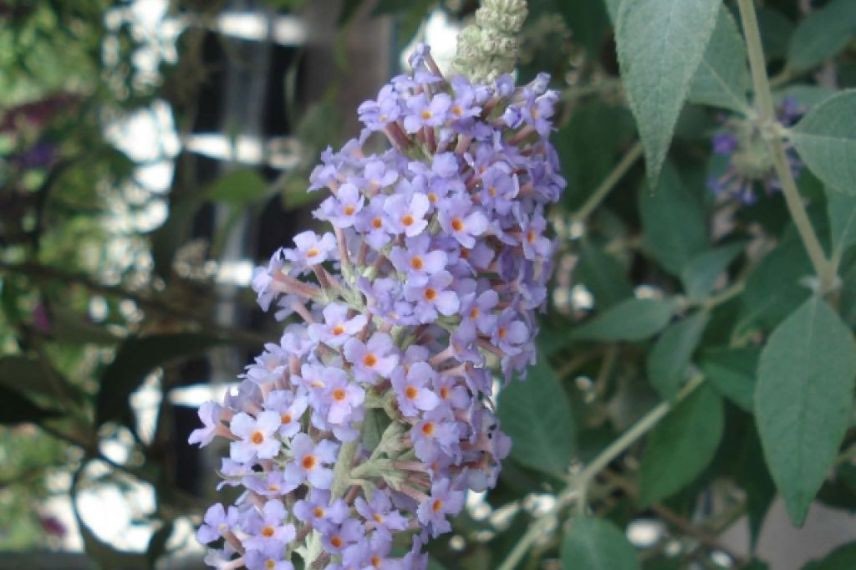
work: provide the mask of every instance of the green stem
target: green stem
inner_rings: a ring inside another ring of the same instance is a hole
[[[703,375],[693,377],[679,392],[673,401],[662,402],[650,411],[633,426],[604,450],[578,475],[572,477],[569,484],[558,497],[551,510],[537,519],[517,543],[497,570],[513,570],[538,538],[544,536],[557,521],[557,513],[572,501],[577,501],[583,505],[585,501],[586,487],[608,465],[660,422],[673,408],[696,390],[704,381]]]
[[[826,257],[819,240],[811,224],[789,166],[781,136],[782,126],[776,122],[772,94],[753,0],[738,0],[738,4],[746,40],[756,100],[761,128],[769,134],[767,139],[773,158],[775,171],[780,180],[788,209],[810,258],[819,282],[820,293],[825,294],[834,287],[836,268]]]
[[[638,141],[634,146],[630,148],[621,160],[607,176],[575,214],[572,216],[575,221],[584,221],[599,205],[627,172],[642,155],[642,145]]]
[[[342,497],[351,483],[351,468],[360,440],[344,443],[341,449],[334,469],[334,479],[331,488],[331,495],[332,499]]]

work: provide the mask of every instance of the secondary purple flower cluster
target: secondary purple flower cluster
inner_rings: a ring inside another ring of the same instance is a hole
[[[302,557],[305,568],[350,569],[418,569],[426,566],[425,542],[451,529],[448,518],[462,511],[466,491],[492,488],[511,442],[499,429],[492,402],[495,380],[521,376],[534,360],[535,311],[544,305],[553,242],[546,235],[545,206],[557,200],[565,184],[548,138],[556,99],[545,75],[520,88],[507,75],[488,85],[472,84],[462,76],[444,79],[425,46],[411,57],[412,75],[396,77],[358,111],[365,130],[338,152],[327,151],[312,174],[310,189],[331,191],[314,214],[332,225],[332,233],[303,232],[294,238],[294,247],[281,249],[255,275],[253,285],[263,309],[274,308],[279,319],[295,314],[304,322],[287,325],[279,343],[267,345],[222,405],[208,402],[198,412],[204,425],[189,440],[204,446],[220,435],[230,441],[230,455],[221,462],[222,485],[244,488],[235,506],[213,505],[206,514],[197,538],[212,547],[206,561],[219,568],[292,569],[293,554]],[[392,148],[371,154],[366,149],[386,137]]]
[[[712,149],[715,156],[720,158],[724,165],[724,171],[708,179],[708,188],[718,196],[726,196],[748,205],[754,204],[759,199],[755,188],[759,184],[768,195],[781,190],[779,179],[775,174],[768,144],[763,138],[756,124],[751,121],[733,119],[725,123],[725,129],[715,134],[712,140]],[[804,115],[804,110],[794,99],[785,98],[777,109],[777,119],[785,128],[794,125]],[[787,144],[786,149],[789,166],[795,177],[802,171],[803,165],[792,145]]]

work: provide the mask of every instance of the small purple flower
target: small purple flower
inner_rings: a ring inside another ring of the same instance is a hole
[[[430,411],[437,407],[440,401],[436,394],[431,389],[436,372],[430,365],[424,362],[416,362],[405,369],[401,366],[392,373],[392,385],[396,392],[397,399],[401,413],[409,417],[417,416],[422,411]]]
[[[214,402],[209,401],[202,404],[198,411],[198,415],[204,427],[192,431],[188,439],[189,444],[197,444],[201,447],[204,447],[211,443],[217,434],[218,429],[221,425],[220,421],[222,416],[223,408]]]
[[[335,227],[342,228],[351,227],[355,221],[364,204],[364,198],[358,188],[354,184],[346,183],[340,186],[334,197],[330,197],[324,202],[316,213],[317,218],[330,221]]]
[[[332,554],[339,554],[348,546],[365,540],[365,532],[362,525],[356,519],[346,519],[339,525],[332,526],[324,531],[322,535],[322,543],[326,551]]]
[[[329,409],[327,415],[327,421],[332,424],[345,424],[351,421],[355,411],[360,410],[365,398],[365,391],[359,386],[351,381],[347,376],[343,377],[340,376],[329,380],[325,389],[325,398],[329,404]]]
[[[277,499],[266,501],[261,512],[250,518],[248,531],[251,535],[242,541],[245,548],[262,552],[269,556],[274,556],[295,539],[296,531],[293,524],[284,524],[287,517],[287,512],[282,502]]]
[[[431,206],[427,196],[421,193],[414,193],[409,197],[403,194],[394,194],[385,201],[384,206],[391,226],[396,233],[402,233],[409,237],[413,237],[423,232],[429,223],[424,219]]]
[[[371,199],[368,205],[361,214],[356,223],[356,228],[363,234],[365,243],[375,250],[380,250],[390,242],[391,236],[398,232],[390,222],[384,207],[387,199],[386,195],[380,194]]]
[[[300,484],[307,481],[314,487],[321,489],[329,489],[333,479],[333,471],[325,466],[335,462],[337,449],[337,445],[328,440],[323,440],[316,445],[308,435],[301,433],[292,438],[291,451],[293,455],[292,461],[286,466],[285,477],[288,482],[295,484]]]
[[[410,238],[405,241],[405,247],[394,247],[388,257],[398,271],[406,274],[408,280],[423,281],[432,275],[444,270],[447,262],[447,253],[441,250],[431,250],[431,238],[425,233],[414,238]]]
[[[300,420],[307,408],[308,404],[307,398],[303,395],[296,395],[294,392],[286,390],[276,390],[269,393],[264,400],[264,409],[275,412],[280,416],[280,425],[277,433],[282,437],[287,438],[293,437],[300,429]]]
[[[331,303],[325,307],[322,313],[326,324],[313,324],[309,326],[309,335],[313,340],[322,342],[332,347],[339,347],[343,345],[352,337],[364,329],[367,323],[367,317],[363,315],[357,315],[348,319],[349,306],[339,303]]]
[[[365,520],[369,528],[389,535],[394,531],[404,531],[407,527],[407,520],[401,515],[399,511],[393,509],[391,501],[387,493],[381,490],[377,490],[371,497],[370,501],[367,501],[361,497],[357,498],[354,505],[356,510]]]
[[[229,507],[227,511],[221,503],[216,503],[207,509],[203,519],[203,523],[197,531],[197,540],[203,544],[207,544],[219,539],[228,531],[237,525],[238,517],[237,509],[234,507]]]
[[[378,332],[373,334],[368,343],[364,343],[358,339],[353,338],[346,343],[344,347],[345,358],[352,363],[355,376],[357,380],[374,384],[378,377],[387,379],[398,362],[398,357],[390,335]]]
[[[425,93],[421,93],[411,97],[406,101],[407,110],[405,114],[403,122],[406,132],[410,133],[414,133],[425,127],[437,127],[443,124],[446,120],[450,108],[452,104],[451,98],[446,93],[439,93],[435,95],[429,100]]]
[[[281,425],[280,415],[272,411],[263,411],[255,418],[243,412],[237,414],[231,419],[230,428],[232,433],[241,440],[230,443],[230,455],[233,460],[241,462],[249,462],[255,458],[264,459],[271,459],[277,455],[282,443],[274,436]]]
[[[424,462],[429,464],[435,460],[441,452],[451,456],[455,456],[459,453],[458,446],[458,438],[460,433],[454,422],[449,420],[446,409],[437,408],[425,414],[422,420],[416,423],[409,432],[417,458]]]
[[[518,319],[518,313],[511,308],[506,308],[499,316],[496,327],[491,337],[491,343],[503,352],[510,355],[517,355],[522,349],[522,345],[529,341],[529,330],[525,323]]]
[[[481,236],[487,230],[489,223],[484,213],[472,207],[472,203],[466,198],[458,197],[444,201],[440,206],[439,221],[444,230],[454,237],[461,245],[467,248],[471,248],[476,244],[475,236]]]
[[[430,497],[419,506],[417,513],[419,521],[431,529],[432,536],[436,537],[443,533],[450,531],[451,527],[446,517],[450,515],[457,515],[461,510],[464,503],[465,493],[450,488],[451,483],[449,479],[441,479],[433,483]]]
[[[438,313],[449,317],[458,311],[460,304],[457,294],[449,288],[454,280],[451,274],[446,271],[440,271],[421,282],[417,281],[408,284],[405,288],[404,295],[407,300],[414,303],[414,313],[419,323],[427,323],[435,321]]]
[[[296,518],[301,521],[322,532],[341,524],[349,515],[350,510],[347,504],[339,498],[331,503],[330,492],[313,488],[310,493],[308,498],[297,501],[294,506],[293,511]]]
[[[293,564],[289,561],[280,559],[279,557],[269,556],[260,551],[253,550],[247,552],[245,558],[246,566],[248,570],[294,570]]]
[[[285,257],[293,263],[296,267],[302,268],[313,266],[322,263],[328,259],[335,258],[336,244],[336,240],[332,233],[326,233],[320,237],[314,232],[308,230],[297,235],[293,238],[297,249],[286,249],[284,252]]]
[[[284,472],[279,470],[274,470],[263,474],[253,472],[243,477],[242,484],[252,491],[264,497],[273,498],[279,497],[287,494],[294,490],[297,486],[287,482],[284,478]]]

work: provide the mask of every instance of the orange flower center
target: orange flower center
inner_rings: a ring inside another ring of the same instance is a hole
[[[499,327],[498,331],[498,335],[500,339],[504,339],[507,335],[507,331],[506,327]]]
[[[402,224],[405,226],[409,226],[413,224],[415,220],[413,216],[409,214],[405,214],[401,219]]]
[[[371,224],[374,229],[378,229],[382,228],[383,225],[382,220],[380,217],[376,217],[372,219]]]
[[[371,558],[371,563],[374,568],[381,568],[381,565],[383,561],[381,557],[380,556],[375,554]]]
[[[463,114],[463,110],[461,106],[459,105],[454,105],[451,110],[453,114],[457,117],[461,117]]]
[[[318,506],[313,509],[313,514],[315,518],[320,518],[324,517],[325,513],[325,511],[322,507]]]
[[[478,307],[473,307],[470,311],[469,315],[471,319],[474,319],[478,317],[480,313]]]
[[[317,463],[315,456],[310,454],[303,457],[301,461],[302,467],[306,470],[313,470]]]
[[[488,194],[492,197],[496,197],[498,192],[495,186],[492,186],[488,188]]]
[[[363,358],[363,364],[367,367],[374,367],[377,363],[377,357],[372,353],[367,353]]]
[[[292,414],[287,412],[281,415],[281,422],[286,425],[291,423],[293,419]]]
[[[405,389],[405,395],[407,398],[411,400],[415,399],[418,395],[418,389],[412,385],[408,385]]]
[[[411,267],[415,270],[420,270],[424,267],[424,263],[421,257],[417,256],[415,256],[411,258],[410,263]]]
[[[333,389],[332,396],[335,401],[341,402],[346,399],[346,393],[345,389],[341,388]]]
[[[251,436],[251,442],[257,445],[263,443],[264,439],[264,435],[263,433],[259,431],[255,431]]]
[[[426,436],[432,436],[435,430],[435,426],[433,422],[425,422],[421,428],[422,433]]]
[[[343,208],[344,215],[350,216],[353,215],[356,209],[353,205],[348,205]]]
[[[430,110],[423,110],[420,115],[422,119],[427,121],[427,120],[431,119],[433,115],[432,114]]]
[[[455,218],[451,221],[451,225],[453,229],[453,230],[458,232],[463,230],[464,226],[464,221],[459,218]]]
[[[428,199],[430,203],[435,204],[439,201],[439,196],[434,192],[429,192],[428,195]]]
[[[425,289],[424,294],[424,298],[429,301],[433,301],[437,296],[437,293],[435,289],[429,287]]]
[[[435,499],[432,503],[432,511],[436,513],[441,511],[443,507],[443,501],[439,499]]]
[[[338,549],[342,547],[344,543],[343,539],[339,536],[338,535],[334,535],[330,540],[330,544],[334,547]]]
[[[315,249],[314,247],[307,250],[306,255],[307,258],[311,258],[319,255],[320,251],[316,248]]]
[[[445,386],[441,387],[439,392],[442,399],[448,399],[449,393],[449,388]]]
[[[275,532],[274,528],[273,527],[268,525],[268,526],[263,527],[261,533],[264,537],[269,538],[273,536]]]
[[[268,559],[265,563],[265,568],[269,570],[274,570],[276,566],[276,561],[272,559]]]
[[[337,325],[333,327],[332,331],[331,331],[334,336],[338,336],[344,333],[345,329],[343,325],[341,324],[337,324]]]
[[[373,516],[374,521],[378,523],[378,524],[382,524],[384,520],[383,516],[378,513],[374,513]]]

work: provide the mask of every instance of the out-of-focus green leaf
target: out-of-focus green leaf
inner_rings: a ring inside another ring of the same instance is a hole
[[[754,412],[754,392],[756,384],[758,361],[760,357],[760,350],[756,348],[726,348],[709,349],[702,353],[700,365],[706,379],[713,386],[723,395],[742,409],[750,413]]]
[[[802,243],[799,239],[786,239],[774,250],[764,257],[747,279],[745,289],[740,298],[743,308],[741,322],[743,326],[759,323],[766,327],[772,328],[789,314],[810,295],[810,291],[801,281],[806,277],[812,275],[812,268]]]
[[[782,59],[786,56],[791,37],[795,27],[794,23],[786,16],[779,11],[768,6],[759,6],[757,10],[757,14],[761,35],[764,52],[769,59]]]
[[[814,11],[799,24],[791,37],[788,53],[788,67],[795,71],[803,71],[811,68],[834,56],[856,37],[856,4],[851,0],[833,0],[825,6]]]
[[[717,279],[744,249],[744,243],[735,243],[709,250],[695,256],[686,264],[681,273],[681,279],[687,294],[691,300],[702,301],[713,291]]]
[[[839,547],[822,560],[808,563],[802,570],[853,570],[856,566],[856,542],[852,542],[843,546]]]
[[[856,344],[849,329],[823,300],[813,297],[807,301],[775,329],[761,354],[754,403],[757,421],[767,463],[793,520],[798,526],[804,521],[807,511],[835,458],[853,409],[853,392],[856,379]]]
[[[706,468],[713,458],[722,436],[724,425],[724,412],[721,398],[711,387],[703,385],[674,408],[654,429],[648,439],[640,470],[640,502],[647,505],[664,499],[679,491],[691,482]]]
[[[268,183],[253,169],[240,169],[228,172],[217,179],[208,192],[209,199],[238,207],[245,207],[252,203],[262,199],[268,194]]]
[[[596,518],[577,518],[572,520],[569,528],[561,544],[562,570],[637,570],[639,566],[634,549],[622,531],[610,521]]]
[[[665,329],[648,356],[647,363],[647,373],[649,381],[663,399],[669,400],[675,397],[680,387],[687,376],[687,370],[693,353],[698,345],[709,318],[707,311],[699,311],[678,322],[672,324]]]
[[[655,185],[667,154],[676,122],[715,26],[721,0],[636,0],[622,3],[618,12],[616,31],[617,52],[626,93],[639,128],[640,135],[645,151],[649,180]]]
[[[584,285],[591,293],[594,298],[596,309],[601,310],[608,308],[633,295],[632,287],[621,265],[616,259],[587,240],[581,240],[580,245],[580,259],[575,271],[575,281]]]
[[[856,162],[853,158],[856,154],[856,90],[845,90],[828,99],[813,109],[793,128],[792,139],[799,154],[811,171],[829,187],[849,195],[856,195]],[[854,10],[856,12],[856,3],[852,3]]]
[[[596,59],[600,54],[601,47],[606,39],[610,20],[604,5],[598,1],[584,0],[559,0],[556,4],[572,34],[574,41],[584,47],[592,58]]]
[[[129,338],[122,343],[112,363],[105,368],[100,378],[100,386],[96,402],[96,421],[98,425],[111,421],[120,421],[132,427],[128,398],[154,369],[176,358],[188,356],[199,353],[224,342],[223,339],[203,334],[182,333]]]
[[[501,391],[498,404],[498,414],[502,428],[512,439],[511,457],[523,465],[558,478],[565,477],[575,446],[575,431],[570,404],[554,372],[545,359],[541,358],[537,364],[529,370],[525,381],[513,381]]]
[[[652,336],[661,330],[667,325],[673,314],[675,306],[670,300],[640,299],[632,298],[613,306],[572,331],[572,337],[581,340],[610,341],[640,341]]]
[[[644,232],[644,243],[646,247],[663,268],[674,275],[679,276],[688,263],[695,257],[708,249],[707,226],[705,211],[699,195],[683,182],[674,168],[668,162],[664,167],[659,184],[654,192],[647,188],[642,188],[639,199],[639,206]]]
[[[10,389],[5,386],[0,386],[0,424],[4,425],[31,422],[37,423],[42,420],[51,418],[60,415],[59,411],[46,409],[37,405],[17,391]]]
[[[827,194],[827,209],[830,225],[831,240],[834,252],[839,255],[846,249],[856,243],[856,195],[847,195],[836,192],[830,190]]]
[[[720,107],[744,113],[749,109],[747,94],[751,85],[745,43],[729,10],[724,6],[720,8],[715,28],[698,69],[692,81],[687,99],[691,102]]]

